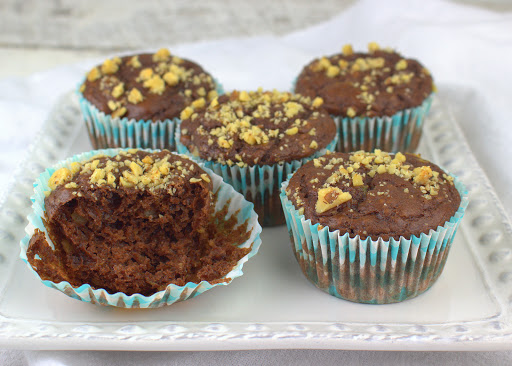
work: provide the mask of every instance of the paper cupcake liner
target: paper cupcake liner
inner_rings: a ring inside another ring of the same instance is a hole
[[[179,118],[167,119],[162,121],[142,120],[114,117],[101,111],[86,99],[79,90],[81,83],[76,92],[78,96],[81,112],[87,128],[89,137],[94,149],[113,148],[141,148],[164,149],[175,150],[175,127]],[[224,93],[223,86],[214,79],[217,93],[220,95]]]
[[[403,110],[398,112],[392,116],[376,117],[357,117],[353,118],[337,116],[333,116],[336,124],[339,136],[337,151],[344,152],[348,152],[361,150],[370,151],[377,149],[394,153],[399,152],[415,152],[418,146],[422,133],[423,126],[425,118],[431,106],[433,96],[429,95],[420,106]]]
[[[223,182],[221,178],[208,169],[203,167],[210,177],[213,184],[213,193],[218,191],[215,209],[216,213],[228,206],[226,217],[235,216],[239,225],[248,220],[248,226],[247,230],[251,232],[250,238],[238,247],[243,248],[251,248],[250,252],[239,260],[232,270],[221,278],[226,281],[212,284],[206,281],[195,283],[190,282],[183,286],[169,284],[165,289],[150,296],[144,296],[140,294],[127,295],[120,292],[110,294],[104,289],[95,289],[88,284],[84,284],[78,287],[74,287],[67,281],[57,283],[47,280],[42,280],[29,263],[26,255],[30,239],[36,228],[45,233],[49,244],[53,246],[43,222],[45,205],[44,204],[45,192],[50,190],[47,183],[54,171],[62,167],[68,166],[73,162],[85,161],[98,154],[113,156],[123,149],[108,149],[87,152],[77,155],[60,162],[53,167],[45,170],[37,179],[34,184],[34,193],[31,198],[33,211],[28,217],[29,223],[25,230],[27,234],[20,242],[21,249],[20,256],[34,274],[47,286],[58,290],[75,299],[95,304],[127,308],[154,308],[193,298],[214,287],[221,285],[228,285],[233,279],[243,275],[242,269],[245,262],[257,253],[261,244],[261,227],[258,222],[258,218],[253,209],[253,204],[248,202],[229,185]]]
[[[454,184],[461,197],[461,202],[457,211],[444,226],[440,226],[426,234],[422,233],[419,237],[413,236],[409,239],[404,238],[385,240],[381,238],[373,240],[369,237],[361,240],[359,236],[351,238],[348,233],[343,234],[338,230],[330,231],[328,227],[313,223],[298,212],[291,201],[287,198],[285,190],[289,181],[283,182],[280,196],[295,256],[306,278],[320,289],[334,296],[359,303],[382,304],[400,302],[419,295],[431,287],[443,270],[451,244],[468,203],[468,193],[461,181],[454,177]]]
[[[241,167],[235,164],[231,166],[224,164],[202,159],[191,154],[187,147],[180,142],[180,124],[177,125],[176,132],[176,144],[178,153],[185,154],[194,160],[202,164],[223,178],[225,182],[233,186],[236,191],[244,195],[246,199],[254,203],[254,208],[260,219],[261,226],[274,226],[284,224],[285,220],[283,214],[279,197],[279,188],[288,175],[294,172],[303,165],[314,158],[324,155],[328,151],[333,151],[337,142],[337,136],[324,148],[309,157],[281,164],[249,166]]]
[[[400,111],[391,116],[375,117],[356,117],[352,118],[335,115],[330,115],[335,121],[338,133],[338,143],[336,147],[336,151],[343,152],[351,152],[361,150],[372,152],[375,148],[392,153],[401,152],[409,152],[414,153],[418,146],[422,133],[424,121],[430,109],[433,97],[433,92],[419,106]],[[295,87],[297,79],[292,82],[292,92],[295,92]]]

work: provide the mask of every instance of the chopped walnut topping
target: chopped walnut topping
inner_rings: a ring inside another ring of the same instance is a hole
[[[78,186],[75,182],[71,182],[66,184],[65,183],[65,188],[72,189],[78,188]]]
[[[326,69],[331,66],[331,64],[329,60],[325,57],[322,57],[321,59],[316,62],[311,66],[313,70],[313,71],[318,72]]]
[[[117,117],[122,117],[125,113],[126,115],[127,109],[124,107],[120,107],[122,108],[117,109],[112,113],[112,117],[116,118]]]
[[[210,104],[210,108],[212,108],[212,109],[218,106],[219,105],[218,98],[214,98],[211,102]]]
[[[390,83],[398,85],[400,84],[409,83],[412,78],[414,75],[413,73],[409,73],[405,74],[406,73],[402,73],[400,74],[396,74],[390,77],[385,80],[385,84],[390,84]]]
[[[109,59],[105,60],[101,67],[101,70],[103,74],[113,74],[117,72],[119,68],[118,63],[119,65],[120,61],[119,59]]]
[[[353,49],[351,44],[345,44],[342,48],[342,53],[347,56],[352,55],[353,53]]]
[[[350,106],[347,110],[347,116],[351,118],[355,117],[356,115],[355,109],[351,107]]]
[[[202,175],[201,173],[201,178],[206,182],[208,183],[212,181],[211,180],[208,174],[204,173]]]
[[[106,182],[103,178],[105,177],[106,171],[103,169],[95,169],[89,180],[92,184],[93,183],[100,185],[105,184]]]
[[[145,87],[150,89],[148,90],[152,93],[161,95],[165,89],[165,85],[163,80],[160,76],[156,75],[155,75],[150,78],[143,83],[144,88]]]
[[[69,181],[72,177],[71,171],[67,168],[63,167],[55,171],[51,176],[48,182],[48,185],[52,191],[53,190],[57,188],[56,187]]]
[[[97,67],[93,67],[95,68],[91,69],[87,75],[87,80],[90,82],[92,82],[100,78],[101,76],[101,74],[98,68]]]
[[[178,84],[179,82],[179,77],[174,73],[170,71],[163,75],[163,80],[164,78],[165,82],[171,86],[174,86]]]
[[[340,72],[342,72],[342,71],[347,69],[349,65],[349,62],[345,60],[341,59],[338,61],[338,65],[340,69]]]
[[[110,109],[110,110],[114,111],[120,107],[120,103],[118,102],[116,102],[112,100],[110,100],[107,104]]]
[[[294,174],[286,190],[286,195],[298,212],[306,215],[306,219],[310,219],[313,224],[329,225],[331,230],[339,229],[352,235],[370,235],[374,241],[376,236],[382,236],[398,228],[399,233],[389,235],[396,238],[399,234],[420,236],[416,232],[404,233],[404,223],[413,222],[411,229],[415,230],[426,222],[428,226],[420,230],[438,227],[440,220],[437,214],[447,215],[445,208],[449,206],[455,213],[458,195],[450,180],[440,178],[443,174],[438,167],[412,155],[399,153],[393,155],[377,150],[373,153],[361,151],[344,154],[327,154],[307,164]],[[377,173],[378,166],[383,168],[382,173]],[[392,166],[393,174],[387,171]]]
[[[219,137],[217,141],[219,146],[223,148],[229,149],[232,145],[225,137]]]
[[[242,102],[248,102],[250,99],[249,94],[245,91],[241,91],[243,92],[240,92],[239,96],[239,100]]]
[[[296,91],[300,92],[309,93],[308,90],[315,90],[323,97],[318,85],[314,85],[314,80],[321,80],[323,90],[334,90],[342,87],[346,90],[357,89],[350,93],[359,99],[362,103],[354,103],[351,107],[355,112],[354,116],[368,117],[381,116],[390,116],[400,110],[416,106],[420,98],[428,98],[429,89],[420,83],[420,78],[425,79],[426,73],[418,65],[416,61],[404,59],[394,51],[389,51],[390,55],[386,55],[387,49],[381,49],[377,43],[371,41],[368,45],[368,53],[355,53],[350,45],[344,45],[341,54],[321,58],[312,62],[306,68],[299,78]],[[336,103],[338,107],[331,101],[327,107],[333,114],[347,116],[347,106],[342,103]],[[396,94],[399,102],[389,103],[390,94]],[[311,72],[326,75],[320,79],[312,78]],[[400,108],[403,104],[405,108]]]
[[[336,66],[329,66],[326,73],[328,77],[332,78],[340,74],[340,68]]]
[[[320,112],[312,110],[319,107],[324,101],[320,98],[312,99],[307,97],[274,91],[268,93],[260,89],[255,92],[235,91],[222,97],[222,103],[217,97],[207,104],[205,98],[200,98],[184,109],[181,114],[182,120],[190,119],[194,121],[199,115],[206,121],[211,121],[213,127],[204,128],[208,123],[199,126],[196,131],[191,132],[192,136],[196,133],[202,136],[208,136],[208,146],[215,145],[223,149],[231,149],[235,143],[243,142],[249,145],[256,145],[267,144],[273,139],[283,139],[298,134],[308,134],[307,141],[302,146],[303,152],[319,148],[319,143],[312,138],[316,133],[310,126],[309,122],[303,116],[314,119],[320,117]],[[219,162],[229,164],[229,159],[225,159],[222,151],[216,159]],[[275,127],[264,126],[260,118],[269,120]],[[245,163],[238,159],[241,164]],[[193,152],[193,147],[189,150]]]
[[[297,127],[293,127],[288,129],[284,132],[288,135],[294,135],[298,133],[298,129]]]
[[[331,158],[327,163],[322,163],[320,159],[314,159],[314,167],[331,171],[336,164],[340,164],[339,169],[330,174],[325,181],[324,188],[337,184],[342,178],[346,180],[350,179],[353,187],[364,186],[363,176],[366,174],[372,178],[377,174],[389,174],[396,175],[407,181],[411,181],[414,186],[418,187],[425,196],[434,196],[438,194],[439,190],[439,185],[448,182],[453,185],[453,178],[447,175],[443,175],[444,180],[440,180],[438,171],[433,171],[430,166],[423,166],[412,169],[410,165],[406,163],[407,159],[405,155],[399,152],[394,157],[389,154],[376,149],[374,153],[370,153],[362,151],[358,151],[351,154],[348,162],[344,162],[335,158]],[[365,167],[367,173],[361,173],[358,169]],[[404,192],[408,193],[408,189]]]
[[[126,63],[130,66],[134,68],[140,68],[142,66],[138,58],[138,56],[134,56],[130,58],[130,60]]]
[[[407,67],[407,61],[405,59],[401,59],[395,66],[395,69],[398,70],[405,70]]]
[[[62,168],[55,172],[49,180],[49,185],[52,191],[59,185],[66,183],[64,188],[76,190],[81,188],[74,179],[83,174],[88,175],[88,182],[92,187],[106,185],[116,188],[117,186],[145,190],[166,189],[171,194],[175,193],[175,188],[170,179],[187,179],[198,182],[203,181],[210,183],[210,177],[197,168],[187,159],[169,161],[169,156],[162,157],[158,156],[143,155],[142,161],[137,149],[132,149],[125,151],[121,151],[117,156],[111,157],[99,155],[86,162],[69,164],[69,168]],[[73,194],[81,196],[80,192],[75,191]]]
[[[191,117],[191,116],[194,112],[194,111],[190,106],[188,107],[187,107],[181,112],[180,117],[183,120],[185,120]]]
[[[395,156],[395,159],[400,163],[402,163],[406,161],[406,157],[401,152],[397,152]]]
[[[423,166],[421,167],[415,168],[413,171],[414,176],[415,174],[414,181],[416,183],[424,185],[427,184],[430,179],[433,175],[432,169],[428,166]]]
[[[132,161],[130,164],[130,168],[135,176],[140,176],[143,174],[143,170],[141,166],[136,163],[137,162]]]
[[[384,58],[380,57],[376,57],[378,58],[367,58],[367,62],[369,69],[377,69],[382,68],[385,66],[385,62]],[[370,77],[370,82],[372,81]]]
[[[317,97],[313,100],[312,105],[312,107],[315,108],[317,108],[321,106],[324,102],[323,98]]]
[[[160,49],[152,55],[144,54],[125,57],[121,58],[117,57],[105,60],[100,66],[95,67],[88,72],[86,82],[79,87],[88,99],[89,96],[85,88],[86,84],[99,80],[99,85],[93,87],[102,90],[108,90],[113,97],[122,103],[109,110],[115,111],[118,117],[123,111],[131,117],[139,118],[145,111],[139,108],[130,108],[124,111],[121,107],[126,107],[128,103],[137,104],[148,98],[157,98],[148,94],[163,95],[180,95],[185,97],[185,103],[188,104],[198,97],[204,97],[208,103],[217,95],[213,78],[192,63],[183,60],[177,57],[172,57],[167,49]],[[104,109],[103,103],[94,104],[105,113],[110,113]],[[179,85],[165,94],[166,89]],[[129,73],[118,71],[128,69]],[[175,108],[171,108],[170,113],[174,112]],[[142,83],[142,88],[136,83]],[[135,88],[138,91],[132,92]]]
[[[144,99],[142,94],[138,89],[134,88],[132,88],[132,89],[128,95],[128,102],[132,103],[133,104],[137,104],[143,101],[143,99]]]
[[[342,204],[352,199],[351,194],[343,191],[337,187],[329,187],[327,188],[323,188],[318,191],[318,199],[315,206],[316,212],[320,214],[325,212]]]
[[[206,102],[204,98],[200,98],[192,102],[192,107],[195,108],[201,108],[205,106]]]
[[[81,167],[80,163],[76,162],[72,162],[69,167],[71,171],[72,176],[73,175],[80,171]]]
[[[213,100],[218,97],[218,94],[216,90],[212,90],[207,93],[207,98],[209,101]]]
[[[284,110],[286,117],[291,118],[295,116],[300,112],[304,110],[304,108],[301,104],[294,102],[289,102],[284,105]]]
[[[108,172],[107,175],[107,184],[112,186],[114,187],[116,186],[115,181],[116,179],[113,173],[112,172]]]
[[[259,144],[257,143],[262,143],[262,138],[263,134],[262,130],[258,127],[257,126],[253,126],[249,129],[240,133],[240,138],[246,142],[250,145]]]
[[[352,177],[352,181],[354,186],[360,186],[364,184],[363,181],[362,176],[359,174],[355,173]]]
[[[368,50],[371,54],[372,53],[379,50],[380,49],[380,45],[379,47],[378,43],[374,42],[370,42],[369,44],[368,42]]]
[[[165,48],[161,48],[154,54],[152,58],[154,62],[162,61],[166,61],[168,60],[170,56],[170,52],[169,50]]]
[[[154,73],[152,69],[150,68],[146,68],[142,70],[141,70],[139,74],[139,78],[143,81],[149,80],[153,75]]]
[[[124,83],[120,83],[114,87],[112,91],[112,96],[115,98],[119,98],[124,92]]]

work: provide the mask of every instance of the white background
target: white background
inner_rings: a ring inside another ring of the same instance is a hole
[[[437,1],[360,1],[329,21],[285,36],[222,40],[180,45],[162,44],[171,47],[171,52],[199,61],[229,89],[258,87],[286,89],[305,63],[314,57],[338,52],[344,43],[353,43],[355,49],[365,49],[368,41],[376,41],[383,46],[392,46],[407,56],[416,58],[429,68],[456,117],[478,161],[490,179],[509,215],[512,215],[512,191],[509,183],[512,179],[512,124],[510,114],[512,77],[508,67],[512,58],[512,14],[466,4]],[[165,364],[188,365],[238,364],[361,365],[512,365],[512,352],[458,353],[425,353],[287,350],[271,351],[140,353],[102,352],[36,352],[0,351],[0,364],[69,365],[101,364],[110,365]],[[6,77],[0,80],[0,111],[2,132],[0,136],[0,191],[5,189],[7,182],[31,141],[37,133],[53,103],[63,93],[74,88],[87,68],[100,59],[93,59],[22,77]],[[54,65],[79,59],[84,56],[96,56],[95,52],[60,53],[56,51],[34,52],[44,65]],[[20,73],[19,68],[30,63],[22,53],[15,50],[2,52],[2,66],[2,75]]]

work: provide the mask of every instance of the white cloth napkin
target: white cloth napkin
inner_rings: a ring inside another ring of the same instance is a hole
[[[171,48],[174,53],[199,61],[229,89],[257,87],[287,89],[304,64],[319,55],[337,53],[344,43],[353,43],[356,49],[365,49],[368,41],[376,41],[384,46],[392,46],[407,56],[417,58],[430,69],[446,102],[450,105],[477,159],[485,171],[510,215],[512,215],[512,190],[508,189],[512,178],[512,132],[509,103],[511,95],[512,75],[507,69],[512,56],[512,14],[492,12],[479,7],[437,0],[423,1],[392,0],[384,1],[364,0],[359,2],[334,18],[320,25],[282,37],[261,37],[245,39],[232,39],[175,46]],[[96,352],[64,353],[32,352],[27,354],[27,363],[35,365],[107,364],[112,365],[127,365],[143,363],[191,365],[200,364],[297,364],[394,365],[469,365],[473,364],[500,365],[512,365],[512,352],[475,354],[449,353],[444,354],[355,352],[289,350],[283,351],[220,352],[127,355],[115,352],[104,353]],[[0,114],[2,118],[0,138],[0,191],[5,188],[5,183],[45,119],[52,105],[61,94],[74,88],[88,68],[100,60],[89,60],[79,64],[61,67],[24,78],[9,78],[0,81]],[[12,364],[19,364],[18,352],[4,351],[2,358],[14,360]]]
[[[287,89],[304,64],[314,57],[338,52],[344,43],[353,43],[357,49],[365,49],[368,41],[376,41],[385,46],[393,46],[409,57],[416,57],[431,70],[437,84],[444,87],[441,91],[452,108],[477,158],[492,182],[510,215],[512,211],[512,190],[508,189],[508,182],[512,181],[512,170],[509,161],[512,131],[510,127],[509,104],[512,76],[507,70],[507,60],[512,59],[512,14],[495,13],[484,9],[436,0],[427,2],[421,1],[391,0],[384,2],[365,1],[360,2],[326,23],[282,37],[263,37],[215,41],[175,46],[173,52],[199,61],[229,89],[257,87]],[[0,136],[0,191],[5,187],[5,183],[41,125],[59,95],[74,88],[89,67],[100,60],[89,60],[79,64],[61,67],[24,78],[8,78],[0,81],[0,115],[2,119],[2,132]]]

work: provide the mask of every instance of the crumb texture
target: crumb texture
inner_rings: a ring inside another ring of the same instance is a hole
[[[86,283],[95,288],[105,288],[109,293],[122,292],[129,295],[135,293],[150,295],[165,288],[170,283],[182,286],[189,282],[209,281],[214,283],[231,270],[238,260],[246,254],[249,250],[237,248],[248,238],[246,223],[235,228],[236,221],[234,217],[225,220],[226,210],[213,215],[215,196],[211,191],[212,185],[208,175],[198,165],[187,159],[166,151],[155,153],[133,150],[113,157],[97,156],[86,162],[66,167],[71,174],[55,172],[51,179],[57,182],[45,200],[46,213],[45,224],[49,236],[55,246],[55,251],[49,246],[43,232],[36,231],[29,244],[27,255],[30,263],[42,278],[57,282],[66,280],[76,287]]]

